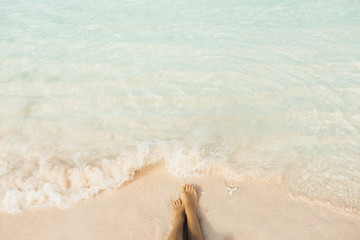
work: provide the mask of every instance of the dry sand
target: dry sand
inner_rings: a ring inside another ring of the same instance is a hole
[[[171,202],[179,196],[182,183],[192,183],[198,191],[199,199],[199,216],[205,239],[262,239],[275,239],[279,240],[299,239],[356,240],[360,239],[360,216],[347,214],[323,205],[292,198],[283,185],[272,182],[264,183],[248,180],[240,182],[215,176],[178,178],[172,176],[160,166],[139,170],[134,179],[122,186],[114,192],[104,191],[93,199],[85,200],[68,209],[62,210],[55,208],[44,210],[28,211],[18,214],[0,213],[0,240],[32,239],[36,240],[69,239],[102,239],[166,239],[171,229],[172,217]],[[239,188],[232,196],[228,195],[227,183]]]

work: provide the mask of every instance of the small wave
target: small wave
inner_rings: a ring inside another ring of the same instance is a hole
[[[144,142],[134,146],[130,146],[117,155],[90,156],[89,151],[69,153],[50,157],[40,156],[28,149],[16,152],[2,153],[0,159],[0,204],[0,210],[8,212],[19,212],[29,209],[38,209],[53,206],[61,208],[66,208],[84,199],[92,198],[105,189],[109,190],[118,188],[124,183],[133,179],[134,173],[141,168],[152,165],[163,165],[169,173],[180,177],[192,175],[203,176],[214,174],[239,180],[250,178],[268,181],[275,179],[286,184],[293,195],[306,198],[310,200],[328,202],[335,207],[353,213],[358,213],[360,208],[360,189],[357,183],[360,181],[360,177],[353,172],[360,172],[356,164],[350,166],[351,159],[345,163],[339,156],[320,160],[300,160],[298,154],[284,151],[276,153],[245,150],[230,151],[218,146],[220,142],[210,141],[198,141],[194,143],[175,140],[170,141]],[[279,159],[286,157],[291,160],[284,162],[281,167]],[[330,168],[334,164],[342,165],[335,168]]]

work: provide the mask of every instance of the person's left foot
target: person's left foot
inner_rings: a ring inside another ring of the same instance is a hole
[[[174,222],[174,226],[176,224],[184,224],[185,220],[185,211],[184,204],[183,204],[181,199],[179,197],[178,199],[174,201],[172,205],[173,205]]]

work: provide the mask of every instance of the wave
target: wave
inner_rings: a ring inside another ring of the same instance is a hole
[[[360,209],[360,187],[356,184],[360,181],[359,168],[356,156],[344,160],[344,156],[336,156],[317,158],[300,159],[299,155],[293,151],[260,151],[245,147],[237,150],[227,148],[216,141],[202,141],[198,139],[186,142],[178,140],[139,143],[135,146],[129,146],[119,154],[99,155],[99,150],[84,149],[78,152],[64,152],[64,148],[56,150],[52,156],[39,156],[37,152],[32,149],[19,145],[20,148],[7,153],[2,152],[0,156],[0,187],[0,210],[8,212],[19,212],[23,210],[44,208],[54,206],[61,208],[66,208],[81,200],[94,197],[102,190],[116,189],[126,182],[132,180],[135,172],[143,167],[162,164],[174,176],[187,176],[192,175],[205,176],[211,174],[215,174],[242,180],[250,177],[256,179],[264,181],[276,179],[281,183],[285,183],[292,194],[296,196],[329,203],[347,212],[358,213]]]

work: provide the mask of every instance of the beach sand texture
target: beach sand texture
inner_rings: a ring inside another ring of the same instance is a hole
[[[19,214],[10,214],[0,213],[0,240],[38,239],[36,240],[75,239],[165,239],[171,230],[172,218],[171,202],[180,196],[180,191],[182,183],[191,183],[197,190],[199,197],[199,209],[198,213],[202,230],[205,239],[225,239],[229,240],[244,239],[296,239],[358,240],[360,235],[360,217],[356,215],[346,214],[330,207],[314,202],[307,202],[290,196],[284,185],[279,185],[276,181],[258,182],[247,180],[240,182],[212,175],[205,177],[191,177],[181,178],[172,176],[161,166],[140,169],[136,174],[133,180],[123,185],[114,192],[104,191],[93,199],[85,200],[68,209],[63,210],[52,208],[46,210],[26,211]],[[239,187],[230,197],[227,186]]]

